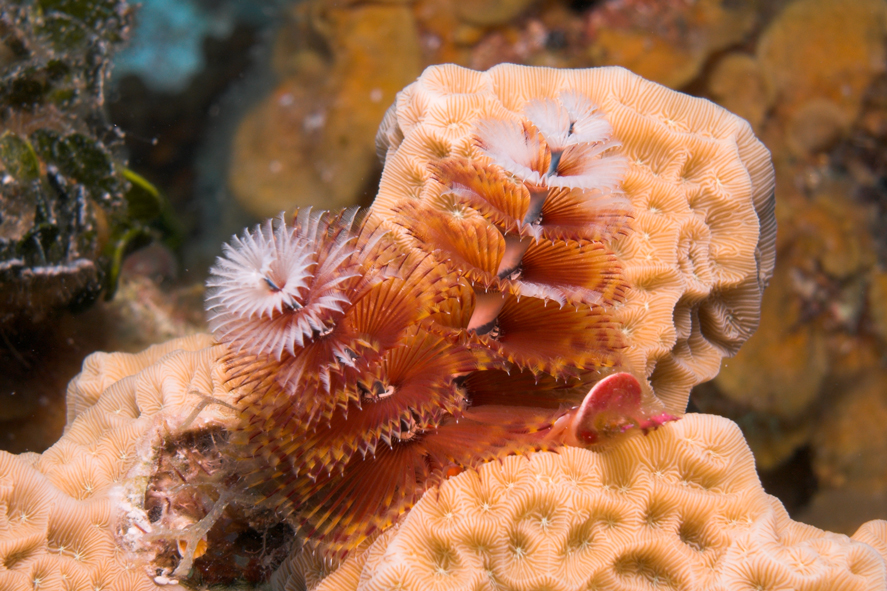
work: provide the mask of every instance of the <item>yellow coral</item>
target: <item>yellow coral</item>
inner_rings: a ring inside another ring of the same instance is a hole
[[[801,152],[814,151],[826,146],[828,141],[849,130],[859,111],[865,90],[876,75],[885,71],[884,36],[887,31],[887,4],[882,0],[799,0],[788,5],[763,33],[757,48],[757,56],[779,113],[788,119],[786,126],[787,138],[794,149]]]
[[[708,85],[712,97],[716,102],[730,111],[748,120],[754,129],[758,130],[772,104],[772,98],[768,93],[761,67],[755,58],[744,53],[734,52],[728,54],[718,61],[711,74]]]
[[[642,0],[641,1],[603,3],[590,19],[597,31],[587,52],[595,65],[616,65],[626,67],[646,78],[674,88],[685,86],[696,77],[711,54],[742,41],[755,26],[757,2],[753,0],[742,2],[730,2],[722,0],[697,0],[693,2],[662,2]]]

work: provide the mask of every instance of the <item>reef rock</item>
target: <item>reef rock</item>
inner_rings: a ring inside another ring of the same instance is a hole
[[[887,372],[881,370],[868,373],[864,378],[846,386],[837,392],[829,409],[829,420],[822,425],[812,443],[814,450],[813,465],[822,488],[842,488],[878,494],[887,494],[887,464],[883,461],[887,450],[887,432],[883,427],[887,418]]]
[[[772,101],[759,63],[752,55],[736,52],[726,55],[717,62],[708,82],[709,93],[713,100],[730,111],[744,118],[757,130],[762,123]]]

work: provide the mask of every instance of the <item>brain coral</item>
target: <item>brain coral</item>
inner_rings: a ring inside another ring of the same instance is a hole
[[[497,589],[528,590],[630,589],[733,590],[820,589],[875,590],[887,587],[887,521],[872,521],[862,526],[852,538],[826,532],[792,521],[777,499],[766,494],[758,481],[752,456],[737,426],[727,419],[709,415],[690,414],[644,437],[633,437],[601,452],[565,447],[559,453],[541,452],[486,464],[478,470],[465,472],[429,492],[399,524],[362,552],[348,558],[338,571],[318,583],[317,578],[331,567],[299,554],[280,574],[278,588],[328,591]]]
[[[429,491],[404,519],[350,554],[341,566],[319,554],[295,551],[274,576],[271,584],[278,589],[587,589],[592,588],[649,589],[653,584],[672,589],[883,589],[887,579],[887,521],[868,522],[850,539],[791,521],[777,500],[765,494],[755,474],[754,461],[736,425],[721,417],[690,414],[647,435],[621,439],[603,449],[562,448],[559,453],[543,452],[507,457],[464,472]],[[0,588],[13,590],[80,589],[152,589],[173,579],[150,534],[163,518],[144,512],[152,490],[146,483],[168,457],[190,453],[185,446],[163,448],[164,434],[212,432],[213,425],[229,425],[234,414],[224,405],[204,406],[208,394],[222,402],[232,399],[223,382],[225,349],[202,336],[175,340],[139,355],[116,354],[94,357],[71,386],[75,392],[109,380],[101,395],[72,422],[61,440],[41,456],[0,454]],[[176,532],[163,534],[184,555],[192,538],[187,521]]]
[[[157,442],[165,432],[174,432],[185,423],[199,429],[224,422],[234,415],[226,406],[214,405],[194,420],[193,414],[204,409],[210,397],[225,399],[222,368],[216,361],[223,350],[204,334],[159,344],[137,355],[121,353],[91,355],[85,362],[83,372],[72,381],[68,389],[69,421],[63,438],[44,453],[15,456],[0,451],[0,586],[4,591],[57,589],[93,591],[101,589],[116,590],[152,589],[156,587],[136,556],[123,550],[115,536],[120,522],[121,502],[127,487],[145,480],[137,478],[146,465],[150,467]]]
[[[772,273],[775,253],[774,176],[767,149],[755,138],[748,123],[708,101],[677,93],[616,67],[563,71],[503,64],[481,73],[450,65],[429,67],[415,83],[404,89],[386,115],[377,137],[377,149],[386,164],[372,214],[410,231],[410,219],[425,222],[427,211],[411,212],[440,197],[439,181],[452,159],[498,164],[517,182],[525,181],[532,195],[534,181],[552,189],[538,219],[529,221],[542,226],[588,217],[582,206],[616,215],[623,206],[618,200],[628,198],[628,229],[613,228],[608,245],[619,261],[627,288],[616,297],[615,320],[621,329],[627,362],[647,375],[655,392],[670,412],[683,412],[691,387],[716,375],[722,357],[734,354],[757,327],[762,291]],[[577,153],[570,136],[594,134],[593,130],[574,129],[578,117],[598,125],[599,141],[587,161],[572,157],[580,166],[563,170],[569,155]],[[563,195],[563,189],[586,190],[578,204]],[[546,176],[536,159],[549,157],[556,172]],[[551,151],[534,156],[529,145],[539,141]],[[499,223],[499,231],[506,236],[510,229]],[[528,139],[538,132],[545,140]]]

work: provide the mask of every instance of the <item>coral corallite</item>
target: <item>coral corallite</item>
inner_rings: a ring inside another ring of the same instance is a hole
[[[484,93],[483,74],[445,67],[430,70],[401,95],[379,134],[388,159],[379,198],[368,214],[300,212],[291,224],[281,217],[233,239],[212,271],[206,304],[215,338],[228,345],[227,376],[237,394],[240,425],[232,439],[250,485],[262,494],[266,505],[292,518],[306,539],[331,552],[347,552],[410,508],[430,484],[490,459],[562,445],[599,445],[627,431],[653,429],[684,411],[681,405],[664,406],[649,378],[653,369],[632,354],[622,311],[637,288],[626,273],[624,244],[635,232],[636,206],[623,187],[632,165],[606,111],[577,80],[507,107]],[[769,236],[762,237],[765,270],[751,270],[755,287],[766,281]],[[741,296],[734,321],[753,325]],[[418,101],[423,84],[445,99]],[[761,294],[745,286],[751,300]],[[466,88],[440,90],[445,83]]]

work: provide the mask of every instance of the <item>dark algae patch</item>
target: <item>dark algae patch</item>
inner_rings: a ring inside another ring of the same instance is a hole
[[[110,0],[10,1],[0,15],[0,160],[0,329],[11,332],[43,322],[59,309],[83,310],[102,294],[112,296],[124,254],[155,239],[172,235],[174,224],[164,199],[152,185],[126,167],[121,133],[108,122],[105,111],[105,89],[111,57],[128,35],[133,9],[125,2]]]

